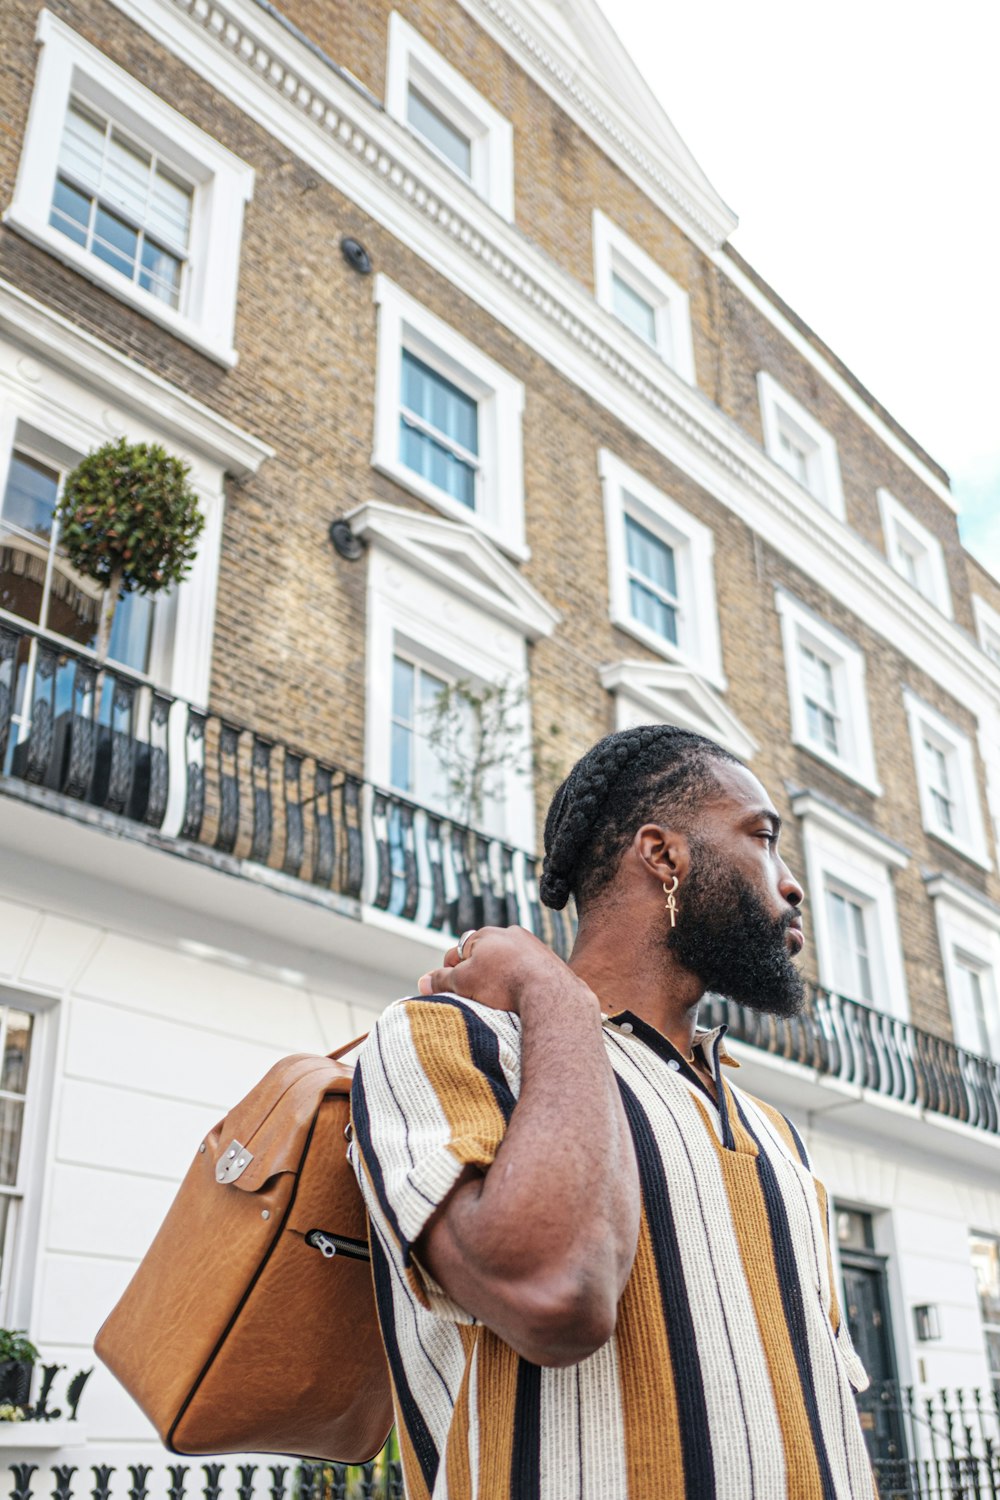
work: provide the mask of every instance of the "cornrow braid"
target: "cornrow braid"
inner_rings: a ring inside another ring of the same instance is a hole
[[[572,893],[580,909],[610,882],[637,828],[654,816],[683,817],[717,788],[712,766],[719,762],[742,764],[735,756],[707,737],[671,724],[655,724],[626,730],[604,737],[577,762],[554,796],[547,815],[544,833],[545,857],[539,891],[543,904],[561,910]]]

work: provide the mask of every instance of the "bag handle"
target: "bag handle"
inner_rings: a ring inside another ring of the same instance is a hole
[[[330,1060],[338,1060],[367,1040],[368,1032],[347,1043],[342,1045],[328,1055]]]

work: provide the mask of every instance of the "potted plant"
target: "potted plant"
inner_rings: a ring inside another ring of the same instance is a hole
[[[23,1330],[0,1329],[0,1403],[8,1403],[20,1409],[28,1405],[33,1368],[40,1355]]]

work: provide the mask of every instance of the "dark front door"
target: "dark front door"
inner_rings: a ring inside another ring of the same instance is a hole
[[[871,1252],[843,1249],[840,1253],[843,1276],[845,1315],[853,1344],[872,1381],[869,1389],[858,1396],[858,1405],[868,1450],[880,1478],[892,1482],[905,1463],[906,1455],[896,1382],[897,1375],[891,1332],[885,1259]]]

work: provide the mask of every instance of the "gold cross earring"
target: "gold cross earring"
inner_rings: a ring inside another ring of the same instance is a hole
[[[672,878],[673,883],[670,887],[665,881],[661,886],[666,896],[666,910],[670,912],[671,928],[675,928],[678,910],[675,894],[679,885],[679,879],[675,873]]]

